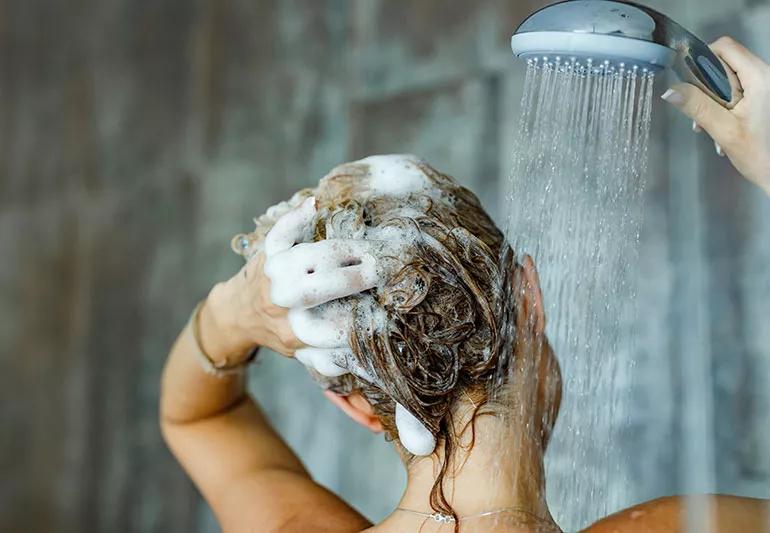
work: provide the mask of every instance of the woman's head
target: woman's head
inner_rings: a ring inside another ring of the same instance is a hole
[[[348,364],[360,370],[334,377],[311,372],[321,385],[343,399],[335,402],[360,422],[374,429],[382,427],[390,438],[415,451],[408,443],[403,417],[413,416],[448,453],[457,440],[453,411],[459,403],[468,402],[481,408],[501,387],[527,337],[540,338],[539,348],[552,358],[543,334],[544,320],[536,272],[530,259],[517,263],[502,234],[470,191],[414,156],[377,156],[335,167],[314,189],[304,190],[258,219],[256,233],[237,239],[253,251],[281,214],[311,195],[316,197],[318,216],[310,240],[349,239],[394,243],[381,254],[388,266],[382,282],[362,296],[345,299],[354,316],[347,340],[354,360]],[[554,412],[542,430],[546,440],[559,402],[545,401]]]
[[[372,171],[369,160],[339,166],[323,179],[316,192],[320,209],[330,212],[326,225],[345,237],[361,234],[368,227],[381,230],[392,228],[412,236],[406,249],[400,250],[399,264],[387,282],[369,292],[387,315],[385,327],[355,327],[350,336],[350,345],[358,361],[376,375],[379,386],[349,374],[329,381],[330,388],[341,394],[360,389],[372,403],[389,434],[398,437],[394,421],[396,402],[404,406],[435,435],[440,435],[442,423],[458,393],[488,386],[495,379],[501,342],[501,321],[505,314],[499,267],[503,237],[472,194],[426,164],[414,158],[394,158],[387,162],[409,176],[400,184],[389,183],[384,195],[365,180]],[[327,237],[319,230],[316,239]],[[355,323],[365,326],[365,318]],[[379,162],[374,161],[375,173]],[[509,254],[503,260],[510,262]]]

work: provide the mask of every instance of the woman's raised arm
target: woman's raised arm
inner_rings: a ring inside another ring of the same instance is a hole
[[[168,446],[213,509],[224,531],[359,531],[370,525],[365,519],[336,496],[313,481],[297,457],[273,429],[253,399],[246,392],[243,366],[256,346],[269,348],[290,357],[301,345],[292,332],[287,319],[288,309],[273,305],[270,293],[270,281],[263,272],[264,254],[259,254],[245,265],[241,271],[226,282],[216,285],[179,335],[169,355],[162,377],[160,408],[161,429]]]

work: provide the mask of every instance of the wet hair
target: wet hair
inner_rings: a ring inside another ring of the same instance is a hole
[[[356,307],[356,325],[350,333],[349,344],[360,366],[369,370],[377,379],[375,385],[350,373],[330,379],[311,372],[321,385],[343,396],[358,391],[369,400],[385,429],[387,438],[398,442],[395,414],[396,403],[403,405],[433,434],[444,452],[439,474],[431,491],[430,504],[434,511],[457,517],[444,492],[443,482],[459,439],[452,408],[459,399],[468,398],[476,407],[473,419],[487,401],[503,366],[502,353],[510,353],[510,338],[506,344],[503,332],[511,330],[505,322],[513,315],[505,287],[513,261],[513,255],[502,234],[482,207],[477,197],[450,177],[421,162],[418,166],[431,185],[427,189],[396,196],[371,194],[362,178],[368,172],[365,165],[351,163],[335,168],[314,191],[320,212],[326,214],[317,225],[314,240],[323,240],[330,231],[336,236],[357,235],[369,228],[395,228],[416,234],[404,255],[398,258],[400,266],[385,284],[368,291],[388,316],[384,328],[367,324],[370,315]]]

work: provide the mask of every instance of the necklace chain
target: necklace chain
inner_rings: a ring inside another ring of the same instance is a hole
[[[513,507],[509,507],[457,518],[461,521],[509,512],[523,514],[540,522],[550,524],[550,521],[523,509]],[[429,513],[398,507],[397,511],[407,512],[428,518],[438,523],[454,523],[455,519],[453,516],[444,514],[439,512]]]

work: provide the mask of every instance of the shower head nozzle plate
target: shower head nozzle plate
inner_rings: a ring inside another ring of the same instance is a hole
[[[658,71],[671,65],[676,57],[675,51],[667,47],[648,41],[611,35],[555,31],[539,31],[514,34],[511,40],[511,47],[514,54],[524,59],[548,57],[551,61],[557,56],[566,61],[585,63],[590,59],[595,66],[608,61],[614,66],[622,65],[629,69],[635,66],[642,70]]]

